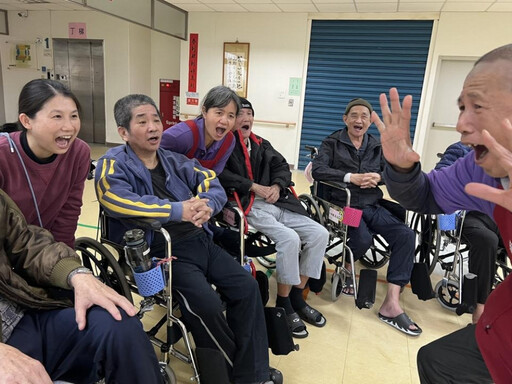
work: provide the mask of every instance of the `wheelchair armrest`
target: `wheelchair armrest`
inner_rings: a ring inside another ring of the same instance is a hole
[[[123,222],[128,223],[142,229],[147,229],[151,230],[156,231],[160,230],[162,227],[162,223],[155,219],[149,218],[139,217],[141,218],[136,218],[122,219]]]
[[[346,190],[348,187],[347,183],[343,182],[334,182],[328,181],[330,182],[322,181],[318,181],[318,183],[326,185],[340,190]]]

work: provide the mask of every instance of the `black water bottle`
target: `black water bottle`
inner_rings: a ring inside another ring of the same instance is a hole
[[[127,231],[124,235],[124,240],[126,244],[124,248],[127,261],[135,273],[140,273],[148,271],[152,268],[152,261],[150,257],[150,249],[145,239],[145,234],[143,230],[139,229],[133,229]]]

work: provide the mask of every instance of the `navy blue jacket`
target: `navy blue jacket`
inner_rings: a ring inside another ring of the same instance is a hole
[[[436,165],[435,168],[437,170],[450,165],[454,163],[457,159],[463,157],[472,150],[471,147],[467,146],[463,144],[459,141],[447,147],[440,160]]]
[[[382,154],[381,145],[379,139],[367,133],[365,134],[362,147],[365,148],[364,151],[358,151],[354,146],[349,138],[347,128],[336,131],[326,138],[322,143],[317,156],[313,161],[312,172],[314,180],[339,183],[342,182],[347,173],[376,173],[380,174],[382,180],[382,172],[384,168],[384,160]],[[356,185],[349,183],[348,187],[351,193],[351,206],[359,208],[375,204],[384,196],[380,188],[367,188],[363,189]],[[346,194],[339,190],[331,189],[325,198],[330,201],[341,206],[345,205]]]
[[[154,195],[150,172],[128,145],[123,145],[108,150],[106,154],[99,159],[95,175],[96,191],[99,203],[112,219],[110,231],[110,240],[121,243],[123,234],[129,227],[123,224],[121,219],[125,218],[142,217],[158,219],[162,224],[172,221],[181,221],[183,209],[182,202],[193,197],[209,199],[208,205],[213,209],[213,215],[217,214],[223,207],[227,201],[227,197],[214,172],[201,166],[196,159],[191,160],[184,156],[161,148],[156,152],[166,174],[166,188],[176,201],[161,199]]]

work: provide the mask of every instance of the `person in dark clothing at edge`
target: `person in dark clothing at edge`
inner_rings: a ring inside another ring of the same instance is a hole
[[[120,243],[127,228],[121,219],[133,217],[150,217],[159,220],[172,237],[172,255],[177,258],[172,262],[172,288],[179,303],[182,316],[193,336],[196,347],[215,349],[222,352],[234,384],[259,383],[275,383],[271,378],[277,374],[282,380],[280,372],[269,367],[268,345],[263,306],[257,282],[234,258],[221,248],[214,244],[206,225],[211,216],[222,209],[228,199],[214,172],[202,167],[197,160],[190,160],[186,156],[160,148],[163,127],[158,109],[152,99],[145,95],[132,94],[124,97],[117,101],[114,107],[114,114],[119,134],[127,144],[110,149],[98,162],[95,178],[98,200],[110,217],[112,240]],[[148,231],[147,238],[155,257],[163,250],[163,238]],[[217,292],[212,289],[212,284],[216,286]]]
[[[484,310],[486,300],[492,288],[496,266],[496,260],[498,248],[500,244],[500,237],[497,225],[487,214],[477,211],[466,211],[462,229],[462,241],[469,246],[469,272],[474,273],[477,277],[477,303],[475,308],[472,313],[472,322],[476,324]],[[465,156],[471,151],[471,147],[465,145],[459,141],[450,145],[443,154],[440,160],[435,167],[436,170],[452,164],[458,159]]]
[[[62,242],[55,242],[49,231],[34,225],[28,225],[21,211],[4,191],[0,190],[0,384],[51,384],[52,380],[67,381],[78,384],[93,383],[103,378],[109,383],[157,384],[163,382],[155,352],[136,315],[137,310],[128,300],[95,278],[88,269],[82,266],[79,256]],[[52,298],[53,288],[74,291],[74,305],[70,300]]]
[[[378,313],[378,318],[385,323],[408,335],[417,336],[423,331],[402,309],[399,301],[401,289],[410,281],[414,260],[415,234],[404,222],[396,217],[380,203],[384,195],[378,185],[383,183],[381,175],[384,165],[379,139],[367,132],[371,124],[370,116],[373,108],[367,100],[356,98],[347,103],[343,118],[346,127],[333,133],[322,142],[318,154],[313,161],[312,172],[313,178],[319,181],[331,182],[342,181],[346,183],[351,194],[350,206],[363,210],[362,219],[358,227],[349,227],[347,245],[353,251],[355,261],[362,257],[373,244],[373,232],[383,236],[390,246],[391,254],[386,278],[388,282],[387,293]],[[346,206],[346,192],[329,187],[326,199],[341,207]],[[342,292],[347,295],[354,295],[352,278],[347,278]]]
[[[288,189],[291,184],[291,174],[287,161],[268,141],[255,135],[252,131],[254,120],[254,110],[251,103],[246,98],[241,98],[242,108],[238,114],[235,135],[236,141],[234,150],[227,162],[224,171],[218,176],[225,190],[233,188],[239,195],[248,223],[267,236],[275,243],[276,249],[277,294],[276,305],[285,309],[289,326],[294,337],[304,338],[309,335],[303,320],[317,327],[323,327],[326,323],[325,317],[318,311],[307,304],[303,298],[303,290],[310,277],[318,279],[321,273],[325,251],[329,235],[326,229],[308,217],[300,202]]]
[[[388,163],[385,169],[384,177],[390,195],[408,209],[422,213],[451,213],[459,209],[479,211],[491,216],[496,222],[510,259],[512,252],[512,192],[510,188],[510,178],[512,171],[512,43],[490,51],[478,60],[466,78],[458,100],[459,114],[456,129],[461,135],[461,142],[473,148],[473,153],[459,160],[452,165],[426,174],[422,172],[418,154],[413,151],[410,138],[410,127],[412,96],[405,96],[401,104],[397,88],[391,88],[389,92],[390,107],[385,93],[380,95],[382,121],[375,112],[371,118],[380,131],[383,153]],[[483,312],[478,321],[422,347],[418,352],[417,363],[421,383],[485,383],[508,384],[512,382],[512,281],[512,274],[508,276],[489,296]]]

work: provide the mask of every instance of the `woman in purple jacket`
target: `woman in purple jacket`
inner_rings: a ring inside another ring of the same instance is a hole
[[[181,122],[163,132],[161,147],[185,155],[189,158],[195,158],[205,167],[213,170],[218,174],[222,171],[235,145],[233,131],[238,113],[241,107],[238,95],[232,90],[224,86],[218,86],[211,89],[202,101],[201,110],[201,115],[195,119]]]

